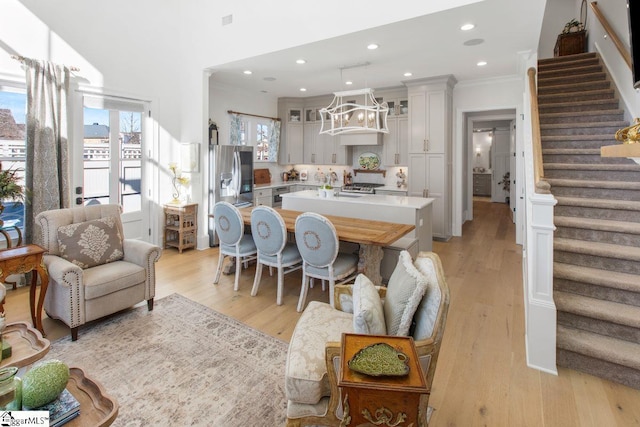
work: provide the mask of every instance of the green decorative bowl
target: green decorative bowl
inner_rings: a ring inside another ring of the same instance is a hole
[[[360,350],[349,360],[348,365],[351,370],[370,376],[404,376],[408,375],[410,369],[408,365],[408,356],[404,353],[398,350],[386,343],[375,343]]]

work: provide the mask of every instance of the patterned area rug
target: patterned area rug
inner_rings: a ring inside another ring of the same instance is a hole
[[[286,403],[284,389],[284,369],[288,344],[281,341],[177,294],[155,301],[154,311],[148,312],[146,306],[129,311],[80,329],[78,341],[72,343],[69,336],[53,342],[47,359],[57,358],[72,366],[82,367],[88,375],[100,381],[108,392],[118,400],[120,407],[114,426],[150,426],[173,425],[216,426],[283,426],[286,418]]]

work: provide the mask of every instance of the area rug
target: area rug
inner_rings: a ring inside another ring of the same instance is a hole
[[[284,368],[288,344],[177,294],[172,295],[155,301],[154,311],[148,312],[146,306],[122,313],[79,330],[79,339],[73,343],[68,336],[53,342],[46,359],[60,359],[69,365],[83,368],[87,374],[101,382],[107,391],[117,399],[120,405],[119,414],[113,425],[132,427],[171,425],[216,426],[283,426],[286,418],[286,403],[284,389]]]

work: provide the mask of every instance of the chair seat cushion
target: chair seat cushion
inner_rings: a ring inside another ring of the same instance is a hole
[[[358,261],[358,256],[351,254],[344,254],[340,253],[337,257],[334,263],[334,278],[339,279],[345,277],[357,269]],[[328,267],[323,267],[321,268],[308,265],[307,264],[306,269],[307,274],[314,276],[321,276],[328,277]]]
[[[57,229],[58,243],[61,257],[75,264],[84,269],[119,260],[123,258],[123,239],[119,226],[119,218],[112,216],[62,226]]]
[[[330,395],[330,387],[328,379],[325,358],[325,347],[327,342],[341,342],[342,332],[353,332],[353,322],[352,315],[334,309],[328,304],[315,301],[311,301],[302,314],[296,325],[290,342],[285,371],[285,388],[287,399],[298,403],[315,404],[319,402],[322,397]]]
[[[257,252],[256,246],[253,239],[251,235],[245,234],[241,239],[239,243],[239,255],[244,256],[254,254]],[[220,244],[220,250],[225,254],[231,254],[236,255],[236,250],[234,245]]]
[[[292,265],[303,261],[295,243],[287,243],[284,248],[282,252],[282,265]],[[261,253],[260,256],[260,262],[273,265],[277,265],[277,255],[268,255]]]
[[[83,282],[85,289],[85,299],[87,300],[96,298],[116,292],[144,282],[146,279],[146,272],[144,268],[136,264],[124,261],[119,261],[111,263],[105,264],[83,270]]]

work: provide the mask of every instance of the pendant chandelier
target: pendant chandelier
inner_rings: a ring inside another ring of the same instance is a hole
[[[321,125],[320,134],[336,135],[345,133],[356,132],[360,133],[369,132],[388,133],[387,118],[389,109],[386,102],[378,103],[373,95],[373,89],[369,88],[364,89],[335,92],[333,101],[326,107],[320,109]],[[351,68],[366,67],[371,63],[364,63],[340,68],[341,79],[343,70]]]

